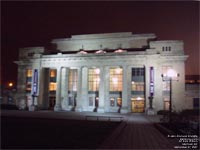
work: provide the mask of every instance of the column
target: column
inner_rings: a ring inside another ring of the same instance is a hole
[[[75,111],[80,112],[82,111],[82,100],[81,102],[82,98],[82,67],[81,67],[79,68],[78,69],[78,86],[77,97]]]
[[[40,72],[40,79],[39,90],[38,101],[38,105],[39,109],[48,109],[49,105],[49,68],[42,68]]]
[[[84,67],[82,69],[82,85],[81,92],[82,110],[84,111],[88,111],[88,68]]]
[[[69,68],[62,68],[61,79],[61,104],[62,110],[69,110],[68,105],[68,86],[69,72]]]
[[[54,111],[60,111],[61,109],[61,67],[58,67],[57,70],[56,85],[57,83],[56,96],[56,103],[54,109]]]
[[[106,80],[105,76],[106,78],[104,70],[106,69],[103,67],[98,68],[100,69],[100,75],[99,90],[99,105],[97,109],[97,112],[100,113],[104,113],[105,112],[104,107],[105,93],[105,86]]]
[[[109,70],[111,68],[107,67],[104,67],[104,108],[105,112],[109,112],[110,105],[110,101],[109,92],[110,91],[109,78],[110,77]]]
[[[18,78],[17,82],[18,80],[17,87],[17,92],[18,90],[17,95],[17,104],[19,107],[19,109],[25,109],[26,107],[26,70],[25,66],[23,66],[19,65],[18,68]]]
[[[123,84],[122,99],[122,106],[120,112],[121,113],[127,113],[128,111],[128,95],[127,90],[128,92],[128,87],[127,83],[128,85],[127,78],[127,66],[123,66]]]

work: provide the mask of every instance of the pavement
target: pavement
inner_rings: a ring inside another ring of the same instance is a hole
[[[123,121],[120,124],[104,141],[99,148],[100,149],[172,149],[177,145],[176,141],[169,139],[162,134],[155,128],[154,123],[158,123],[160,120],[160,116],[156,115],[150,116],[143,114],[127,113],[129,114],[109,113],[101,113],[103,114],[92,112],[65,112],[43,111],[39,111],[31,112],[27,111],[7,110],[1,110],[1,116],[5,116],[4,117],[8,116],[17,117],[42,118],[63,119],[85,120],[87,116],[93,116],[94,118],[98,116],[111,117],[123,117]]]
[[[178,144],[176,140],[169,139],[162,134],[154,127],[153,123],[157,123],[159,120],[158,121],[159,116],[149,116],[138,114],[127,114],[129,115],[125,116],[125,121],[119,125],[117,129],[106,139],[100,148],[101,149],[155,149],[172,149]]]

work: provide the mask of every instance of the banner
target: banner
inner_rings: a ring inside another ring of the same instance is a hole
[[[34,70],[33,79],[33,95],[36,95],[38,90],[38,70],[36,69]]]
[[[150,96],[153,97],[154,95],[154,68],[152,67],[150,67]]]

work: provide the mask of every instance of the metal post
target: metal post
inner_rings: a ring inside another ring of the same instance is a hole
[[[169,110],[169,122],[171,122],[171,118],[172,108],[172,80],[171,76],[169,80],[170,82],[170,97]]]

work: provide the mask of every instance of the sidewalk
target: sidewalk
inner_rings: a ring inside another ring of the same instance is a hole
[[[101,149],[173,149],[174,145],[174,141],[172,141],[160,133],[147,118],[152,118],[150,119],[155,120],[155,117],[151,116],[151,117],[143,115],[138,115],[130,114],[126,116],[126,121],[123,122],[104,142],[100,148]]]

